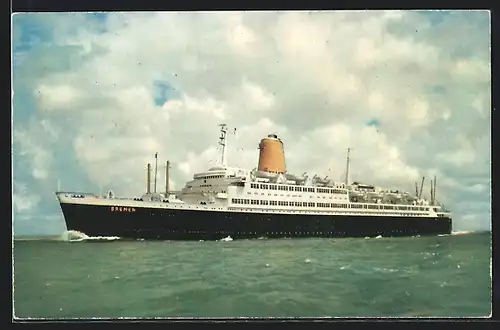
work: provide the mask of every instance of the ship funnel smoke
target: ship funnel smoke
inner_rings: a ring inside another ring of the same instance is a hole
[[[277,173],[285,173],[286,171],[284,148],[282,141],[275,134],[271,134],[264,138],[260,141],[259,148],[260,152],[259,154],[258,171],[264,172]]]

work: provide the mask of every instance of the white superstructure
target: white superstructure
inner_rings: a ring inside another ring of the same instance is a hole
[[[213,167],[207,171],[194,174],[193,179],[187,182],[177,198],[189,204],[198,204],[233,210],[243,210],[259,212],[279,212],[296,211],[318,213],[334,213],[374,215],[413,216],[434,217],[451,215],[444,208],[436,203],[432,205],[426,200],[398,190],[389,190],[356,182],[348,185],[344,182],[338,182],[319,178],[316,174],[311,180],[304,174],[300,177],[287,173],[265,173],[256,169],[250,170],[225,165],[225,151],[227,147],[227,142],[225,136],[225,125],[222,125],[221,143],[222,149],[222,165]]]

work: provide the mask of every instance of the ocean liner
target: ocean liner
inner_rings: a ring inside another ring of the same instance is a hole
[[[155,154],[155,189],[151,192],[151,163],[147,167],[146,193],[136,197],[119,198],[110,190],[105,195],[89,193],[56,191],[56,195],[60,204],[68,231],[76,231],[89,236],[113,236],[125,239],[168,240],[218,240],[228,237],[233,239],[250,238],[347,237],[387,237],[450,234],[452,229],[451,213],[436,200],[436,179],[431,180],[430,201],[422,197],[423,178],[419,189],[417,182],[415,194],[397,190],[383,189],[373,185],[356,182],[348,184],[349,172],[349,148],[347,154],[345,180],[340,182],[317,176],[310,177],[305,173],[299,177],[286,171],[284,143],[275,133],[260,140],[258,166],[252,170],[226,165],[227,125],[221,124],[219,142],[222,152],[220,165],[214,166],[203,172],[195,173],[180,191],[174,192],[169,190],[169,177],[170,161],[166,165],[165,193],[156,192],[157,154]]]

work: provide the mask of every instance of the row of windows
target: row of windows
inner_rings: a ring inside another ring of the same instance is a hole
[[[212,187],[212,185],[210,184],[200,184],[199,187],[201,188]],[[222,193],[226,193],[228,191],[224,190],[219,191]],[[212,192],[216,192],[218,191],[214,191]]]
[[[278,201],[277,205],[278,204],[280,206],[287,206],[306,207],[314,207],[316,203],[312,202],[302,202],[284,201]]]
[[[293,186],[279,185],[267,184],[263,184],[251,183],[251,188],[254,189],[279,190],[284,191],[311,192],[325,193],[336,194],[347,194],[347,191],[338,189],[328,188],[317,188],[311,187]]]
[[[81,195],[74,195],[74,194],[70,196],[73,198],[85,198],[85,196],[80,194]]]
[[[349,208],[349,204],[327,203],[304,202],[288,201],[274,201],[260,200],[238,199],[232,199],[232,204],[267,205],[287,206],[308,207],[335,208]],[[413,206],[382,205],[354,204],[350,204],[350,208],[365,209],[373,209],[396,210],[407,210],[420,211],[424,211],[427,209],[424,207]]]
[[[235,204],[240,204],[261,205],[265,205],[286,206],[309,207],[314,207],[316,203],[312,202],[304,202],[282,201],[276,201],[260,200],[238,199],[232,199],[232,203]],[[323,204],[318,202],[318,207],[320,207],[319,204]]]
[[[347,200],[347,196],[339,196],[333,195],[335,196],[329,196],[328,199],[343,200]],[[285,197],[283,196],[289,197],[293,197],[291,198],[297,197],[302,198],[302,195],[297,195],[291,194],[293,195],[288,194],[284,195],[285,194],[279,194],[279,196]],[[322,196],[316,195],[316,198],[319,199],[327,199],[327,197],[326,196]],[[254,195],[259,195],[259,193],[257,192],[253,192]],[[248,191],[250,192],[247,192],[248,195],[252,195],[252,192]],[[309,198],[313,198],[315,197],[314,195],[310,195]],[[269,193],[266,195],[271,196],[273,195],[273,194]],[[275,192],[274,195],[274,196],[278,196],[277,192],[276,194]],[[260,195],[264,195],[263,191]]]
[[[343,192],[337,189],[321,188],[316,188],[316,191],[319,193],[341,193]]]
[[[224,175],[211,175],[207,176],[196,176],[195,179],[213,179],[224,178]]]

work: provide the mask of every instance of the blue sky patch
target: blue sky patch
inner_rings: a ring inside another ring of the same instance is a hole
[[[373,119],[368,122],[365,124],[368,126],[380,127],[380,123],[377,119]]]
[[[153,82],[154,88],[154,100],[156,105],[159,106],[163,106],[163,104],[169,100],[174,99],[179,97],[180,93],[171,85],[167,82],[158,80]]]
[[[52,41],[52,29],[47,26],[40,23],[39,16],[31,14],[17,14],[12,17],[13,41],[13,46],[14,52],[21,51],[26,51],[35,45]]]
[[[434,11],[428,10],[430,11],[426,11],[418,12],[423,15],[429,20],[432,25],[436,25],[442,22],[451,12],[450,11],[442,10],[438,10]]]

